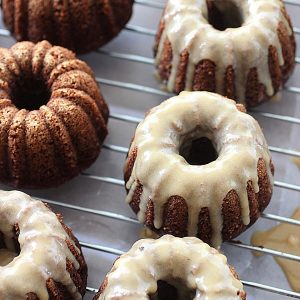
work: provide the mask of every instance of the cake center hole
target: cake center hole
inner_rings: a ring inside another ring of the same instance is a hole
[[[196,295],[196,291],[187,288],[186,285],[179,280],[175,280],[173,285],[167,282],[167,281],[160,280],[157,282],[158,288],[154,295],[150,295],[150,300],[192,300],[194,299]]]
[[[18,109],[26,109],[30,111],[33,110],[37,110],[43,105],[47,104],[50,98],[51,93],[44,82],[42,80],[31,78],[32,79],[27,79],[22,78],[17,82],[15,87],[13,88],[12,99],[13,102]]]
[[[228,28],[237,28],[242,26],[243,22],[243,18],[242,13],[239,7],[231,0],[208,0],[208,22],[216,29],[222,31],[226,30]]]
[[[183,143],[183,144],[180,149],[179,154],[184,157],[187,162],[191,165],[205,165],[210,163],[211,162],[216,160],[218,156],[217,152],[214,147],[210,139],[209,139],[205,137],[200,137],[202,138],[194,139],[194,140]]]
[[[3,267],[9,264],[14,258],[18,256],[20,252],[19,247],[20,249],[19,243],[14,239],[10,240],[9,243],[10,248],[15,248],[14,250],[10,249],[6,246],[3,238],[1,239],[0,237],[0,267]]]

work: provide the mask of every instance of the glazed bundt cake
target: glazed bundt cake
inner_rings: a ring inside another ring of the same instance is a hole
[[[232,267],[228,266],[226,257],[196,238],[177,238],[170,235],[166,235],[157,240],[149,239],[138,240],[128,252],[117,259],[111,271],[107,275],[94,300],[131,299],[189,300],[200,299],[246,300],[246,294],[243,290],[243,286]]]
[[[171,98],[148,112],[144,120],[138,125],[125,163],[124,174],[127,192],[127,201],[138,216],[139,221],[154,231],[160,234],[171,234],[177,236],[197,236],[202,240],[216,247],[220,246],[222,240],[229,240],[235,237],[256,221],[271,199],[273,182],[273,167],[268,147],[260,127],[254,119],[246,113],[243,105],[217,94],[205,92],[183,92],[178,96]]]
[[[6,259],[0,267],[0,299],[38,300],[41,299],[64,300],[81,299],[85,293],[87,277],[87,267],[78,241],[74,236],[71,230],[63,223],[63,219],[61,215],[55,215],[43,202],[35,200],[23,193],[16,191],[0,191],[0,240],[1,256],[5,255]]]
[[[214,0],[187,1],[183,0],[169,0],[163,13],[156,39],[154,50],[158,74],[170,92],[178,93],[183,90],[187,90],[216,92],[248,106],[254,106],[275,95],[289,76],[294,68],[295,52],[295,39],[290,19],[281,0],[251,0],[247,1],[233,0],[222,1]]]
[[[60,1],[30,0],[26,1],[8,0],[2,0],[2,8],[4,21],[8,28],[18,41],[28,40],[34,42],[46,40],[56,45],[60,45],[78,52],[87,52],[103,45],[108,42],[117,35],[123,28],[131,17],[132,12],[133,0],[97,0],[93,1],[87,0],[72,0]]]
[[[106,124],[108,116],[108,108],[95,81],[92,71],[84,62],[77,59],[73,52],[58,46],[54,46],[44,41],[36,44],[29,42],[19,42],[9,49],[0,48],[0,181],[16,186],[29,187],[33,188],[54,186],[62,183],[78,175],[80,171],[90,166],[98,156],[103,141],[107,134]]]

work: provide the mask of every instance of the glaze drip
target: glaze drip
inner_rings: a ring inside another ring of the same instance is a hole
[[[216,93],[223,94],[224,86],[224,77],[228,67],[232,65],[235,76],[235,86],[236,98],[240,103],[245,103],[248,72],[253,68],[257,70],[259,82],[265,86],[267,95],[272,96],[274,92],[269,66],[269,47],[273,46],[277,50],[280,67],[284,64],[281,44],[277,32],[279,22],[283,24],[291,37],[293,31],[281,10],[284,6],[281,0],[251,0],[247,1],[229,0],[239,11],[244,22],[240,28],[228,28],[223,31],[216,30],[208,21],[208,9],[206,0],[168,0],[163,17],[164,29],[160,40],[156,57],[157,68],[162,58],[163,46],[167,40],[172,44],[172,54],[171,73],[166,83],[167,88],[171,93],[175,91],[176,78],[180,61],[180,56],[184,50],[188,50],[189,56],[184,90],[192,90],[195,68],[200,61],[207,60],[213,61],[216,66],[215,78],[216,82]],[[221,9],[227,1],[214,1],[213,3]]]
[[[231,190],[235,190],[239,197],[243,224],[248,225],[250,221],[247,188],[247,183],[251,182],[255,193],[259,192],[257,167],[260,157],[266,163],[269,179],[272,186],[273,177],[270,167],[271,159],[267,144],[258,123],[249,115],[238,110],[234,101],[228,99],[216,94],[204,92],[182,92],[181,94],[166,101],[151,110],[146,117],[138,126],[129,153],[128,158],[137,148],[137,155],[130,178],[126,184],[128,191],[127,200],[129,204],[139,183],[143,186],[138,216],[139,221],[144,223],[147,204],[150,198],[154,204],[154,225],[157,230],[163,226],[163,214],[164,206],[170,197],[175,195],[184,198],[188,207],[188,236],[196,236],[198,231],[198,217],[202,208],[208,207],[213,235],[211,242],[213,246],[218,247],[222,241],[222,206],[224,198]],[[203,137],[208,138],[212,143],[218,155],[217,159],[205,165],[190,165],[179,153],[180,148],[187,136],[192,140]]]
[[[47,279],[51,278],[65,286],[74,299],[82,299],[75,285],[66,269],[66,259],[72,262],[75,268],[79,269],[79,264],[65,242],[67,240],[71,243],[80,254],[80,251],[69,237],[54,213],[49,210],[41,201],[34,200],[24,193],[16,191],[9,192],[5,191],[0,191],[0,230],[5,237],[4,241],[6,245],[5,255],[7,256],[7,262],[13,258],[12,252],[15,251],[14,246],[11,242],[14,236],[14,232],[13,225],[18,224],[20,231],[18,238],[21,251],[19,255],[13,259],[10,263],[0,266],[0,298],[8,300],[17,300],[26,299],[28,293],[35,293],[39,299],[48,299],[49,297],[46,285]],[[16,282],[20,284],[11,284]]]
[[[147,239],[141,240],[135,243],[129,252],[123,255],[116,261],[112,270],[107,276],[107,284],[105,289],[98,299],[115,299],[119,298],[131,300],[136,299],[150,300],[149,295],[155,294],[157,290],[157,280],[163,280],[168,281],[175,285],[179,280],[185,284],[187,289],[196,291],[194,300],[215,300],[219,299],[228,300],[242,299],[243,291],[243,286],[241,282],[234,277],[227,263],[226,257],[197,238],[176,238],[170,235],[166,235],[157,240]],[[186,300],[187,298],[181,297],[179,292],[178,300]]]

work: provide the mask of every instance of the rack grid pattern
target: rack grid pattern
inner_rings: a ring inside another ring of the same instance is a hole
[[[61,207],[80,212],[116,220],[120,222],[129,223],[139,223],[137,219],[120,214],[103,210],[94,209],[38,197],[39,199],[57,207]],[[173,96],[173,94],[168,93],[159,89],[128,82],[111,80],[103,77],[96,77],[96,81],[102,86],[107,86],[130,90],[134,92],[141,92],[161,96],[165,98]],[[274,256],[291,260],[300,263],[300,256],[284,253],[267,248],[257,247],[248,244],[235,241],[227,242],[228,245],[249,251],[254,251]],[[126,61],[149,65],[153,65],[154,61],[152,58],[121,52],[108,51],[100,49],[95,52],[106,56]],[[242,281],[245,286],[264,290],[268,292],[286,296],[291,298],[300,299],[300,293],[295,292],[279,288],[275,286],[266,285],[259,282],[254,282],[244,279]],[[255,116],[276,120],[296,125],[300,125],[300,118],[256,110],[250,112]],[[88,173],[82,173],[82,176],[89,179],[112,185],[123,186],[124,182],[120,178],[93,175]],[[107,247],[96,244],[88,243],[81,241],[81,247],[111,254],[117,256],[122,255],[123,251],[111,247]],[[276,214],[264,213],[261,218],[300,226],[300,221],[285,217]],[[136,124],[140,122],[141,118],[132,115],[120,113],[111,113],[110,118],[119,121]],[[150,29],[140,26],[128,24],[125,29],[138,35],[144,35],[155,36],[155,30]],[[271,152],[292,157],[300,158],[300,152],[294,149],[290,149],[272,146],[268,146]],[[135,0],[135,3],[143,6],[161,10],[165,6],[161,3],[149,0]],[[276,180],[274,184],[278,188],[291,190],[300,193],[300,185],[293,184]],[[104,146],[105,150],[126,154],[129,148],[118,145],[106,143]],[[292,86],[285,86],[284,90],[293,94],[300,94],[300,87]],[[300,0],[285,0],[285,4],[300,6]],[[10,34],[6,29],[0,29],[0,36],[9,38]],[[97,293],[97,288],[93,287],[87,287],[87,292],[93,294]],[[295,34],[300,35],[300,28],[294,27]],[[300,57],[296,57],[296,64],[300,64]]]

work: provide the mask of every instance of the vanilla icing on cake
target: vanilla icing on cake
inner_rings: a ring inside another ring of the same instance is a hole
[[[80,251],[65,230],[55,214],[48,209],[41,201],[34,200],[29,196],[21,192],[15,191],[9,192],[0,190],[0,231],[4,237],[2,242],[5,244],[6,249],[2,249],[0,253],[2,264],[0,264],[0,299],[27,299],[27,295],[31,293],[35,294],[39,299],[48,299],[49,295],[46,284],[47,280],[50,278],[64,286],[72,297],[71,299],[83,299],[67,270],[66,261],[70,261],[77,271],[80,267],[74,253],[71,252],[66,242],[67,241],[72,244],[78,255],[80,255]],[[16,254],[17,250],[15,246],[15,233],[14,226],[18,226],[19,232],[17,239],[21,250],[19,255]]]
[[[110,299],[139,299],[139,300],[154,299],[157,291],[157,281],[163,280],[177,287],[178,295],[179,300],[193,299],[198,300],[202,299],[209,300],[215,300],[219,299],[228,300],[235,300],[245,299],[245,294],[242,283],[235,277],[227,264],[226,257],[197,238],[177,238],[170,235],[166,235],[157,240],[149,239],[138,240],[128,252],[120,257],[115,263],[111,271],[107,276],[99,296],[98,294],[93,300]],[[195,291],[195,296],[190,295]]]

